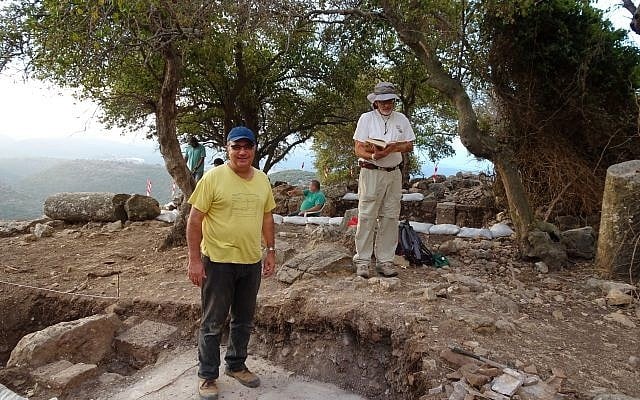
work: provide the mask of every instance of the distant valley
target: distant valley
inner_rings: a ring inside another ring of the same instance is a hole
[[[142,144],[127,144],[101,139],[81,137],[46,139],[31,139],[17,140],[2,136],[0,142],[0,195],[3,201],[0,207],[0,219],[7,220],[36,218],[42,216],[44,200],[51,194],[68,191],[104,191],[120,193],[145,194],[147,178],[152,182],[152,196],[162,204],[171,201],[172,180],[165,168],[163,160],[152,141],[146,141]],[[301,165],[313,166],[313,154],[303,148],[296,151],[276,166],[269,175],[272,182],[283,181],[291,184],[305,186],[316,176],[314,171],[295,169]],[[479,170],[477,165],[456,168],[441,162],[437,174],[451,175],[462,169]],[[206,165],[209,169],[212,159],[220,154],[208,149]],[[423,168],[422,177],[429,177],[434,173],[433,166]]]
[[[43,202],[49,195],[60,192],[101,191],[134,194],[145,194],[147,178],[152,181],[152,196],[162,203],[168,202],[171,198],[172,180],[162,165],[156,165],[127,162],[92,160],[72,160],[41,158],[30,158],[10,159],[0,159],[0,195],[3,201],[0,211],[0,219],[8,220],[36,218],[43,214]]]
[[[93,191],[136,194],[145,194],[147,178],[152,182],[151,195],[163,205],[171,200],[173,181],[163,165],[130,162],[95,160],[71,160],[48,158],[0,158],[0,197],[3,203],[0,209],[0,220],[18,220],[42,217],[44,200],[50,195],[60,192],[78,192]],[[272,181],[285,181],[294,184],[305,185],[316,176],[313,172],[297,170],[278,171],[270,176]]]

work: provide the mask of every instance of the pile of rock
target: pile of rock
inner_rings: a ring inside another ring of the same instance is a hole
[[[51,219],[47,217],[25,221],[0,221],[0,237],[9,237],[29,233],[34,229],[36,225],[41,224],[46,224],[50,223]]]
[[[454,176],[446,177],[440,174],[434,177],[417,179],[410,182],[411,186],[405,193],[401,206],[401,214],[400,219],[406,219],[431,223],[445,223],[456,224],[460,226],[477,227],[487,226],[487,222],[494,219],[496,214],[491,186],[491,181],[482,174],[459,173]],[[357,207],[358,203],[357,196],[354,192],[358,186],[353,181],[344,184],[328,185],[322,188],[327,201],[322,214],[328,216],[341,216],[348,210]],[[299,209],[299,205],[304,200],[302,196],[288,196],[287,192],[295,187],[287,184],[281,184],[274,187],[274,195],[276,202],[275,214],[287,215]],[[420,194],[419,201],[411,196]]]
[[[526,366],[521,370],[509,367],[458,347],[441,351],[440,357],[448,363],[457,367],[456,371],[447,375],[448,382],[432,389],[419,400],[425,400],[446,397],[450,400],[462,400],[472,397],[496,400],[507,400],[513,398],[518,398],[522,400],[554,400],[563,398],[563,383],[566,378],[565,372],[558,369],[552,369],[552,376],[545,380],[540,377],[535,366],[531,365]]]

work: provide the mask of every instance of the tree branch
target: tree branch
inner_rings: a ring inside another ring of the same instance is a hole
[[[631,20],[630,25],[631,30],[637,34],[640,34],[640,8],[637,8],[631,0],[623,0],[623,7],[629,11],[633,15]]]

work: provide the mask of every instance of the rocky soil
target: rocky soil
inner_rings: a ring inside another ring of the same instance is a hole
[[[598,392],[621,393],[640,398],[640,310],[637,292],[621,285],[621,296],[611,291],[610,284],[599,280],[590,262],[576,262],[562,271],[538,269],[532,261],[518,260],[512,240],[455,239],[445,236],[422,236],[430,248],[446,250],[452,266],[442,269],[402,266],[398,278],[357,278],[347,267],[334,268],[288,285],[271,278],[263,280],[251,351],[295,372],[352,390],[371,399],[423,399],[451,398],[465,380],[471,386],[474,372],[461,380],[460,361],[446,351],[453,347],[539,378],[555,388],[548,397],[593,398]],[[53,324],[98,313],[115,302],[120,316],[139,315],[151,320],[170,322],[181,329],[175,344],[195,346],[200,292],[186,279],[186,247],[158,253],[157,248],[170,227],[158,221],[128,223],[123,229],[107,224],[68,225],[54,224],[53,236],[36,239],[32,234],[20,234],[0,239],[0,365],[4,365],[21,336]],[[317,248],[320,240],[312,240],[303,226],[279,225],[278,230],[279,261],[283,262]],[[0,368],[0,383],[36,399],[49,396],[18,368]],[[349,250],[350,234],[336,232],[322,237],[322,242]],[[76,398],[71,391],[59,398]],[[468,388],[460,400],[474,391]]]

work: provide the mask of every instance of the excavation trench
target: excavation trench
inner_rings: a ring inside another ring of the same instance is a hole
[[[327,382],[370,399],[402,399],[415,398],[417,387],[409,390],[405,383],[406,370],[416,368],[409,362],[399,362],[408,358],[393,349],[394,340],[390,331],[363,322],[354,315],[335,313],[335,319],[307,314],[293,313],[292,303],[285,301],[276,306],[267,301],[258,309],[255,332],[250,343],[250,352],[256,356],[265,358],[286,369],[322,382]],[[24,335],[64,321],[70,321],[102,313],[110,306],[126,324],[133,320],[151,320],[175,326],[178,332],[162,349],[195,348],[200,305],[121,300],[113,307],[112,301],[50,294],[42,295],[19,289],[0,300],[0,364],[5,366],[14,347]],[[62,391],[39,389],[34,392],[35,380],[26,369],[0,367],[0,382],[17,393],[24,395],[29,392],[31,399],[48,399],[55,395],[61,399],[80,398],[78,393],[91,393],[92,381]],[[101,373],[116,373],[127,377],[146,365],[131,362],[116,351],[97,365]]]

